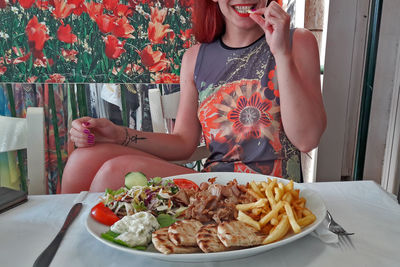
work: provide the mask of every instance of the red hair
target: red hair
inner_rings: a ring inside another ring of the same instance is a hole
[[[193,33],[197,41],[201,43],[210,43],[214,41],[220,37],[225,31],[225,21],[222,13],[219,8],[218,3],[214,2],[211,0],[195,0],[194,2],[192,15],[193,25]],[[282,0],[268,0],[268,2],[275,1],[282,5]]]

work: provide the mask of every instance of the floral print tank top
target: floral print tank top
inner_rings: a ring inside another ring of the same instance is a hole
[[[194,77],[199,96],[199,105],[198,114],[206,144],[211,153],[204,166],[204,171],[214,171],[258,173],[291,179],[301,182],[300,152],[288,139],[283,129],[280,113],[280,101],[275,60],[263,35],[251,45],[241,48],[231,48],[227,46],[220,40],[207,44],[201,44],[196,63]]]

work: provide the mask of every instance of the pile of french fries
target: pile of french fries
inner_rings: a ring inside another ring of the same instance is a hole
[[[237,219],[253,227],[266,235],[263,244],[268,244],[280,240],[292,229],[295,234],[301,232],[301,229],[315,221],[316,217],[310,210],[306,208],[306,199],[299,196],[300,190],[294,188],[292,180],[286,184],[277,181],[277,179],[268,179],[267,181],[257,182],[253,181],[247,184],[247,191],[258,200],[256,202],[236,205],[238,211],[238,215]]]

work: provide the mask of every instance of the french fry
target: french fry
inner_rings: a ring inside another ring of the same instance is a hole
[[[250,186],[257,195],[259,195],[260,198],[263,198],[264,196],[257,185],[253,180],[251,183],[250,181]]]
[[[272,208],[275,208],[273,207],[277,204],[276,203],[274,196],[272,192],[272,188],[270,187],[268,187],[265,191],[265,193],[268,199],[269,203]]]
[[[257,230],[261,230],[260,224],[249,216],[244,213],[245,212],[239,211],[238,214],[237,220],[241,221],[257,229]]]
[[[314,222],[316,219],[315,215],[311,213],[311,214],[308,215],[302,218],[297,220],[298,225],[302,228],[303,228],[308,225]]]
[[[283,205],[283,204],[282,200],[275,205],[270,212],[260,219],[259,223],[261,227],[265,226],[271,219],[277,216],[280,209],[282,209]]]
[[[236,209],[242,211],[246,211],[258,208],[261,208],[268,204],[268,200],[265,198],[261,198],[256,202],[255,202],[244,204],[238,204],[236,205]]]
[[[262,199],[264,197],[259,196],[255,191],[251,189],[247,189],[247,192],[251,195],[258,200]]]
[[[293,182],[293,180],[290,180],[289,183],[288,182],[285,186],[286,191],[290,191],[293,190],[293,185],[294,187]]]
[[[282,219],[276,227],[268,236],[264,239],[263,244],[268,244],[278,240],[284,237],[288,231],[290,227],[289,221],[286,215],[284,215]]]
[[[276,226],[274,225],[278,225],[279,221],[278,218],[275,217],[271,219],[270,224]]]
[[[276,202],[279,202],[277,201],[281,200],[282,196],[284,192],[284,190],[278,187],[275,187],[274,190],[275,194],[275,198],[274,196]]]
[[[294,232],[295,233],[299,233],[301,230],[301,228],[296,221],[296,220],[294,216],[293,211],[289,203],[285,202],[284,205],[285,210],[289,220],[291,226]]]
[[[283,200],[291,204],[293,199],[293,198],[292,194],[288,191],[289,192],[286,192],[282,198],[282,200]]]

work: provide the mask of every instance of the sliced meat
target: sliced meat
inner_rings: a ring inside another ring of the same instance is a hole
[[[195,220],[181,220],[183,221],[178,221],[171,225],[168,229],[168,235],[170,240],[177,246],[197,246],[196,238],[196,234],[199,229],[203,226],[199,221]]]
[[[240,246],[245,247],[261,245],[266,236],[259,232],[254,228],[240,221],[231,221],[229,222],[223,222],[218,225],[217,232],[218,237],[221,241],[226,247],[236,247]]]
[[[169,240],[168,235],[168,227],[163,227],[165,228],[161,228],[156,231],[152,233],[152,242],[157,250],[164,254],[177,254],[192,253],[199,252],[200,250],[197,246],[195,247],[185,247],[177,246]]]
[[[206,253],[217,252],[225,251],[230,250],[230,249],[224,246],[224,245],[220,240],[217,235],[217,224],[209,224],[201,227],[198,232],[197,231],[196,238],[197,244],[202,251]]]

